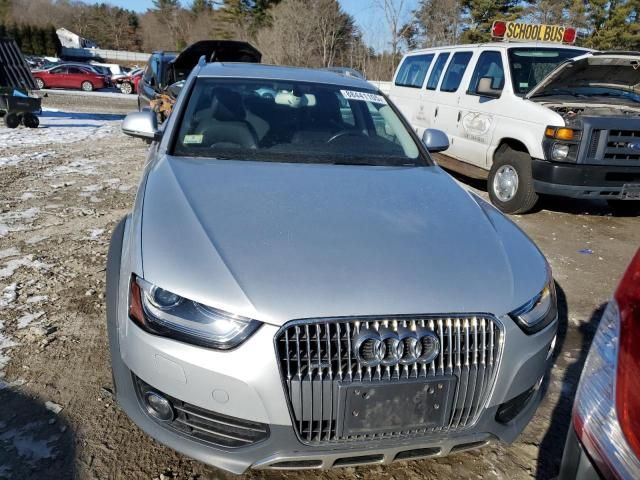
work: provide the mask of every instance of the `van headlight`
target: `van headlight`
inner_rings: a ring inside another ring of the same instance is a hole
[[[557,300],[554,281],[552,277],[542,291],[529,301],[509,314],[510,316],[526,334],[533,334],[542,330],[552,323],[557,316],[558,311],[557,306]]]
[[[569,156],[570,152],[570,146],[566,144],[556,143],[552,146],[551,158],[555,161],[566,161]]]
[[[130,283],[129,316],[135,323],[147,332],[200,346],[222,350],[232,349],[242,343],[259,328],[261,322],[217,309],[185,298],[150,283],[137,276],[133,275]]]

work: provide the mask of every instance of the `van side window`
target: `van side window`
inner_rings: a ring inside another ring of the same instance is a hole
[[[426,55],[415,55],[406,57],[399,70],[395,80],[395,85],[414,88],[421,88],[423,84],[428,70],[434,57],[434,54],[430,54]]]
[[[470,82],[468,92],[470,94],[477,94],[477,89],[481,78],[491,78],[491,88],[495,90],[501,90],[504,86],[504,71],[502,59],[500,52],[494,51],[484,51],[480,55]]]
[[[472,52],[456,52],[453,56],[451,61],[448,66],[440,88],[441,91],[448,92],[456,92],[461,82],[469,62],[472,56]]]
[[[444,52],[439,54],[432,71],[429,77],[427,84],[427,89],[432,90],[436,89],[445,65],[449,57],[449,52]]]

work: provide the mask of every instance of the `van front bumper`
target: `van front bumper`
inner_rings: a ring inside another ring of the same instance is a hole
[[[585,165],[581,164],[559,163],[532,159],[532,169],[535,191],[544,194],[580,198],[621,199],[624,186],[630,184],[640,185],[640,166]]]

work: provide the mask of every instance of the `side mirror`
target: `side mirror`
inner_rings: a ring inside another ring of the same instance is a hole
[[[499,98],[502,92],[502,88],[494,88],[493,83],[494,79],[491,77],[482,77],[479,81],[477,89],[477,94],[487,97],[494,98]]]
[[[130,136],[152,141],[160,139],[161,133],[158,128],[158,122],[155,112],[147,110],[129,113],[125,118],[122,124],[122,132]]]
[[[448,149],[450,145],[447,135],[443,131],[435,129],[426,129],[422,136],[422,140],[425,145],[427,149],[430,153],[435,153],[444,151]]]

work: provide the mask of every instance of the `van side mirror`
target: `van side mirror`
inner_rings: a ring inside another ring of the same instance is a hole
[[[443,131],[435,129],[426,129],[423,133],[422,140],[428,151],[428,152],[433,153],[441,152],[446,150],[450,147],[449,141],[447,135]]]
[[[502,91],[502,87],[494,88],[499,86],[493,84],[495,79],[491,77],[482,77],[479,81],[476,93],[483,96],[493,98],[500,98]]]
[[[122,124],[122,132],[133,137],[140,138],[151,141],[159,140],[161,137],[161,133],[158,127],[158,123],[156,113],[150,110],[144,110],[142,111],[129,113],[125,118]]]

